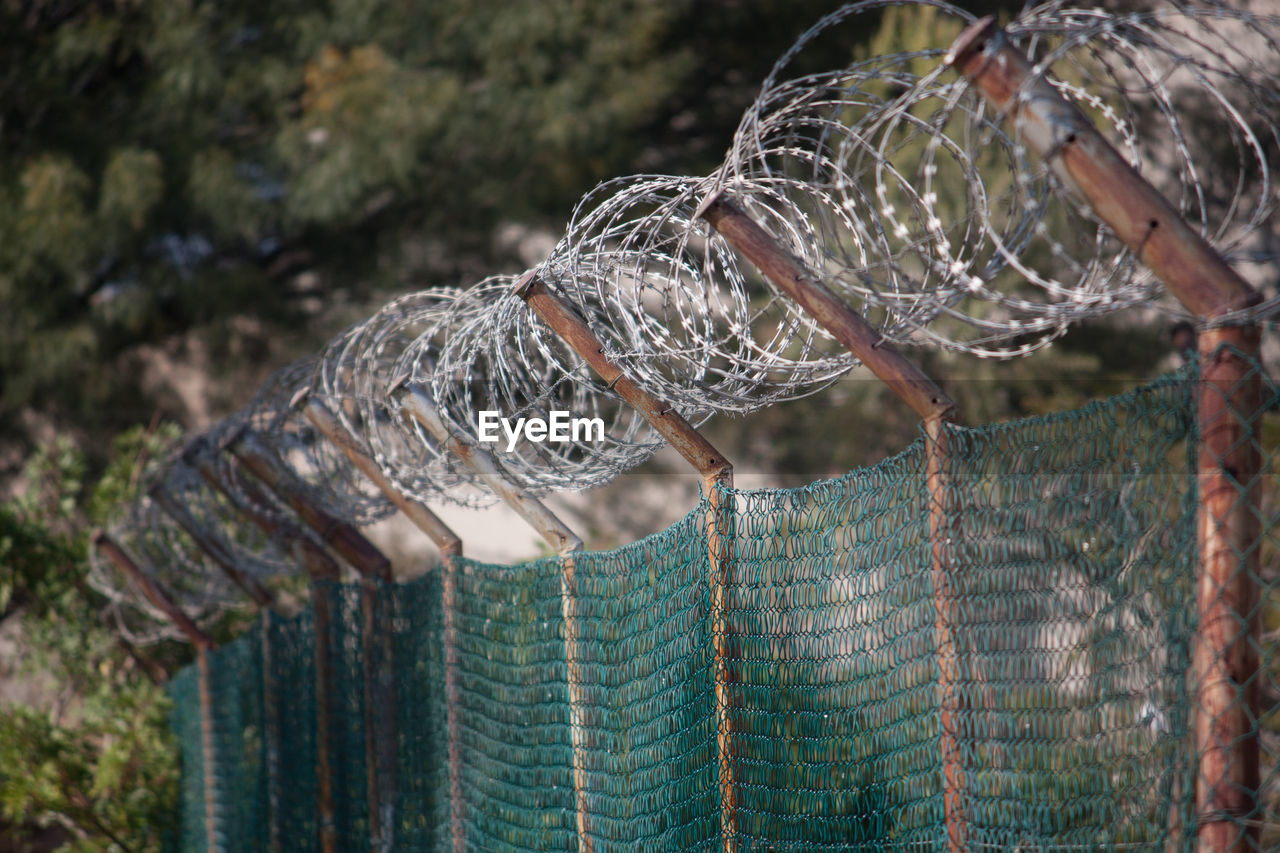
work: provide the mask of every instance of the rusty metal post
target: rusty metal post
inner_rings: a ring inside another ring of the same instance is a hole
[[[407,412],[425,428],[439,444],[463,462],[496,494],[536,530],[561,557],[561,599],[564,624],[576,819],[580,853],[591,853],[593,846],[588,815],[585,728],[583,720],[583,695],[580,665],[575,553],[583,549],[583,541],[542,503],[508,480],[490,454],[450,433],[440,417],[433,400],[423,389],[402,380],[392,383],[390,390],[393,394],[403,386],[402,402]]]
[[[210,853],[219,853],[224,849],[220,841],[222,834],[220,825],[216,773],[217,752],[212,721],[213,704],[210,663],[207,657],[213,646],[199,643],[196,647],[198,671],[198,695],[201,712],[202,757],[205,807],[206,839]]]
[[[734,662],[737,656],[727,616],[726,592],[733,582],[732,555],[734,504],[719,487],[733,488],[732,466],[726,458],[680,414],[645,391],[605,356],[603,345],[573,308],[547,288],[535,273],[528,273],[517,282],[513,291],[612,388],[659,432],[702,477],[709,507],[707,525],[710,576],[712,632],[716,699],[718,761],[721,811],[722,849],[729,853],[737,847],[736,820],[735,739],[733,729],[733,686],[739,681]]]
[[[953,586],[952,538],[954,519],[949,487],[951,483],[948,420],[940,415],[925,419],[927,484],[931,551],[931,575],[935,608],[935,639],[938,650],[939,729],[943,781],[944,811],[949,853],[960,853],[966,849],[967,820],[964,809],[964,776],[959,745],[959,714],[964,710],[960,690],[959,652],[954,636],[956,595]]]
[[[391,563],[359,530],[349,523],[331,515],[313,501],[283,461],[250,430],[242,429],[229,437],[224,448],[286,504],[334,550],[350,563],[361,576],[362,647],[367,664],[377,645],[384,659],[376,669],[366,665],[362,671],[366,758],[366,780],[372,850],[377,853],[394,849],[396,733],[391,626],[383,611],[379,586],[392,583]]]
[[[275,597],[259,582],[238,568],[234,559],[218,541],[210,536],[187,510],[162,483],[156,482],[148,490],[148,494],[163,511],[178,523],[202,551],[220,567],[230,580],[255,602],[259,609],[262,655],[264,710],[264,728],[269,808],[269,844],[271,853],[279,853],[282,847],[279,801],[281,781],[279,755],[280,736],[277,702],[271,670],[273,660],[270,636],[270,614],[276,610]]]
[[[884,340],[883,336],[820,282],[819,278],[786,250],[727,195],[719,193],[705,200],[698,214],[779,288],[796,302],[923,419],[926,432],[927,492],[930,504],[931,568],[936,613],[935,634],[939,658],[939,712],[945,819],[949,852],[960,853],[964,848],[966,822],[963,809],[963,776],[958,745],[957,718],[960,708],[958,652],[954,635],[954,597],[946,531],[950,522],[947,504],[947,446],[945,424],[955,419],[955,404],[931,379]]]
[[[303,522],[317,533],[327,545],[351,564],[362,576],[384,581],[391,581],[391,562],[350,523],[334,517],[316,504],[305,492],[305,488],[284,463],[254,431],[244,428],[229,436],[224,443],[224,449],[237,459],[240,464],[292,509]]]
[[[91,539],[92,544],[135,583],[151,603],[164,613],[188,639],[196,649],[198,672],[198,691],[201,716],[201,732],[206,834],[206,843],[210,853],[222,850],[217,790],[216,769],[217,752],[214,736],[212,716],[213,701],[208,653],[216,647],[213,641],[172,599],[157,583],[150,578],[129,554],[104,531],[94,530]]]
[[[1260,334],[1256,324],[1231,324],[1229,315],[1258,303],[1261,297],[1098,132],[1080,111],[1063,99],[989,17],[970,26],[952,45],[946,60],[1011,122],[1020,137],[1047,162],[1063,182],[1080,193],[1098,216],[1202,323],[1199,345],[1201,372],[1197,397],[1199,435],[1197,520],[1199,565],[1195,596],[1199,623],[1191,670],[1197,697],[1195,714],[1197,835],[1201,851],[1242,851],[1256,848],[1259,771],[1257,651],[1252,642],[1257,626],[1259,550],[1258,491],[1260,456],[1256,432],[1262,397],[1259,357]]]
[[[406,496],[395,487],[374,461],[359,449],[355,440],[319,400],[312,398],[306,401],[302,412],[322,434],[343,452],[362,473],[416,526],[429,537],[444,555],[459,555],[463,552],[461,540],[436,514],[423,504]]]
[[[317,806],[322,853],[337,853],[337,843],[333,789],[330,699],[333,694],[333,678],[330,666],[330,655],[332,615],[328,598],[319,591],[316,582],[336,582],[340,576],[340,565],[301,531],[285,520],[273,518],[238,504],[230,489],[219,478],[210,458],[208,445],[203,440],[187,447],[183,456],[185,462],[195,468],[209,485],[228,497],[233,505],[265,534],[295,556],[312,582],[312,597],[316,714],[316,748]],[[240,488],[255,505],[267,505],[267,498],[246,481]]]
[[[312,398],[306,401],[304,414],[324,436],[343,451],[356,467],[364,473],[395,506],[432,540],[442,555],[442,604],[450,799],[451,834],[455,853],[465,851],[464,810],[461,779],[460,698],[458,667],[456,612],[457,602],[457,558],[462,555],[462,541],[430,508],[402,494],[382,472],[377,463],[358,448],[355,440],[319,400]]]

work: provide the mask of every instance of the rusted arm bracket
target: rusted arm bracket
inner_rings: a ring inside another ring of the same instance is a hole
[[[355,441],[327,408],[318,400],[313,398],[306,401],[303,411],[308,419],[321,433],[343,452],[360,471],[365,474],[392,503],[432,541],[446,558],[462,554],[462,543],[459,537],[433,512],[421,503],[406,496],[395,487],[375,462],[358,448]]]
[[[1257,304],[1262,297],[1221,258],[1199,232],[1189,226],[1167,200],[1121,156],[1076,107],[1065,100],[1011,43],[992,17],[983,18],[965,30],[950,47],[946,60],[1012,123],[1019,136],[1054,168],[1056,174],[1083,196],[1095,212],[1198,318],[1211,318]]]
[[[190,536],[197,546],[219,566],[232,582],[254,601],[261,608],[274,610],[276,605],[274,597],[258,580],[242,571],[220,542],[210,536],[162,484],[157,482],[148,491],[149,497]]]
[[[103,530],[95,530],[91,536],[92,544],[135,583],[147,599],[169,619],[188,639],[197,648],[212,649],[215,645],[213,641],[172,599],[168,594],[139,567],[135,560]]]
[[[820,282],[814,274],[785,249],[738,205],[722,192],[704,202],[699,214],[738,251],[755,265],[775,285],[809,313],[840,343],[901,398],[924,420],[933,418],[952,419],[955,403],[922,371],[899,353],[879,333]]]
[[[95,547],[135,583],[151,603],[163,612],[195,647],[198,667],[198,694],[201,713],[201,731],[206,833],[208,850],[216,850],[223,839],[218,810],[217,756],[212,715],[213,698],[208,653],[215,648],[215,643],[137,563],[131,556],[104,531],[98,529],[91,534],[91,543]]]
[[[479,477],[481,481],[524,519],[561,555],[581,550],[583,541],[540,501],[509,480],[489,453],[463,440],[449,432],[429,394],[415,384],[404,384],[403,388],[402,405],[431,435],[444,448],[460,460]]]
[[[883,336],[820,282],[818,278],[723,192],[705,200],[698,214],[762,272],[776,286],[789,296],[923,419],[927,434],[927,457],[936,620],[935,628],[940,664],[940,708],[945,817],[949,852],[958,853],[964,849],[965,827],[961,792],[963,783],[956,730],[959,703],[957,654],[954,638],[951,568],[944,544],[944,529],[948,521],[946,503],[947,450],[944,423],[955,419],[956,405],[931,379],[884,340]]]
[[[287,469],[283,461],[251,430],[244,429],[231,436],[225,444],[225,449],[235,457],[244,467],[277,495],[336,552],[349,562],[363,576],[387,582],[391,581],[391,565],[389,560],[350,523],[334,517],[325,511],[306,495],[300,482]]]
[[[362,646],[367,660],[372,658],[377,644],[385,657],[391,654],[391,638],[380,618],[381,603],[377,582],[391,583],[391,562],[354,526],[327,513],[306,495],[300,482],[279,457],[251,430],[243,429],[230,437],[224,446],[239,462],[282,500],[333,549],[351,563],[361,576]],[[394,826],[392,791],[394,786],[395,748],[394,724],[395,714],[394,692],[390,677],[392,661],[387,657],[377,673],[372,665],[363,667],[364,708],[366,739],[367,796],[369,808],[373,853],[389,849]]]
[[[951,570],[942,542],[942,531],[947,522],[945,499],[947,455],[943,423],[955,419],[956,405],[927,375],[893,348],[883,336],[819,281],[817,276],[779,244],[777,240],[722,191],[704,201],[698,214],[763,273],[766,278],[792,299],[923,419],[928,435],[928,489],[930,496],[937,639],[939,652],[945,814],[950,852],[963,851],[964,827],[961,792],[962,779],[955,725],[959,696],[956,682],[958,671],[952,621]]]
[[[235,508],[286,552],[294,555],[312,580],[338,581],[342,572],[339,563],[315,543],[300,529],[286,519],[274,518],[244,505],[221,479],[214,467],[206,443],[200,442],[188,447],[183,457],[185,462],[196,470],[209,485],[227,497]],[[237,487],[253,505],[270,506],[270,500],[247,480],[242,480]]]
[[[959,706],[957,653],[954,638],[951,568],[944,542],[944,529],[948,521],[946,502],[947,447],[944,423],[955,419],[956,405],[927,375],[893,348],[883,336],[819,281],[817,276],[779,244],[777,240],[722,191],[705,200],[698,214],[772,282],[792,299],[923,419],[927,434],[927,457],[936,622],[935,628],[940,666],[940,708],[945,814],[949,851],[956,853],[964,849],[965,827],[962,796],[962,780],[955,720]]]
[[[732,487],[732,466],[724,456],[676,411],[641,388],[605,355],[602,343],[572,308],[547,288],[534,271],[524,275],[515,285],[514,292],[613,389],[634,408],[709,482],[718,482]]]
[[[147,491],[153,501],[181,526],[201,550],[219,566],[232,582],[254,601],[263,612],[276,610],[275,597],[256,579],[240,570],[232,557],[218,541],[210,536],[162,483],[157,482]],[[260,617],[264,704],[268,783],[269,811],[269,846],[272,853],[278,853],[282,848],[279,808],[280,776],[279,765],[279,747],[280,739],[273,677],[271,668],[272,656],[269,618],[265,612]]]
[[[530,524],[561,556],[561,596],[564,625],[577,833],[580,853],[591,853],[593,847],[588,816],[586,769],[584,757],[586,732],[583,720],[583,703],[578,644],[580,630],[577,609],[576,567],[574,555],[583,549],[583,541],[542,503],[506,477],[490,454],[450,433],[431,398],[421,387],[401,382],[392,383],[391,392],[404,391],[401,401],[406,411],[425,428],[438,444],[454,455],[476,474],[482,482]]]
[[[333,695],[333,679],[330,663],[330,649],[332,615],[328,597],[317,592],[315,581],[337,581],[340,577],[340,567],[337,561],[288,521],[273,518],[245,507],[219,477],[213,465],[207,442],[202,439],[187,446],[183,454],[183,461],[194,468],[210,486],[226,496],[234,507],[285,551],[294,554],[312,582],[312,599],[314,642],[313,656],[315,671],[317,812],[322,853],[338,853],[333,792],[330,700]],[[269,502],[249,481],[239,484],[249,501],[258,506],[266,506]]]

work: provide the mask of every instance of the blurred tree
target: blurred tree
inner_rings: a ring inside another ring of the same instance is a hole
[[[14,435],[22,409],[36,406],[63,424],[105,423],[108,435],[151,414],[137,387],[137,367],[117,357],[129,347],[198,328],[208,333],[216,364],[235,367],[234,316],[247,315],[266,330],[299,329],[304,301],[450,283],[495,263],[492,228],[503,219],[562,226],[577,196],[598,181],[641,169],[699,173],[713,167],[768,66],[798,33],[831,7],[830,2],[636,1],[590,4],[566,0],[421,0],[324,4],[131,0],[92,3],[0,1],[0,354],[0,434]]]
[[[85,484],[85,458],[67,440],[59,441],[33,455],[27,466],[25,496],[0,506],[0,622],[21,620],[21,659],[28,672],[41,673],[56,689],[37,705],[0,704],[0,817],[17,825],[62,827],[71,839],[63,851],[160,851],[173,813],[178,772],[176,751],[167,727],[168,700],[156,679],[188,657],[178,645],[152,648],[145,657],[96,618],[103,601],[87,584],[87,525],[104,522],[107,512],[131,498],[141,461],[175,438],[176,431],[170,427],[152,431],[133,429],[117,440],[115,458],[92,489]]]

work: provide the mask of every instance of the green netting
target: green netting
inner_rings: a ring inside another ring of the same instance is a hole
[[[440,575],[430,574],[415,583],[394,588],[394,645],[397,740],[397,803],[395,849],[414,850],[450,850],[447,720],[444,667]]]
[[[943,550],[951,586],[951,623],[958,665],[957,727],[967,849],[1123,849],[1130,843],[1165,850],[1165,835],[1181,817],[1186,737],[1185,700],[1195,523],[1186,464],[1189,407],[1184,383],[1168,382],[1081,411],[1002,427],[949,430],[946,503],[952,520]],[[939,648],[924,441],[876,467],[802,489],[737,492],[733,623],[741,656],[740,765],[742,839],[768,849],[942,849],[945,841],[940,731]]]
[[[314,634],[311,613],[304,610],[292,619],[279,619],[269,614],[265,616],[268,642],[264,644],[268,663],[264,689],[272,700],[268,705],[268,720],[278,739],[279,747],[267,768],[278,780],[272,787],[270,819],[283,851],[314,851],[318,825],[316,760],[316,724]]]
[[[267,822],[267,788],[261,646],[259,633],[250,633],[234,643],[210,653],[211,692],[214,697],[214,751],[218,761],[217,809],[215,813],[218,824],[221,849],[228,851],[248,851],[265,849]]]
[[[236,642],[209,652],[210,692],[212,700],[212,747],[216,762],[213,803],[216,849],[231,852],[267,850],[270,792],[267,768],[267,733],[264,726],[265,706],[262,677],[262,645],[258,633],[250,633]],[[198,667],[191,667],[175,676],[168,690],[175,703],[170,721],[182,744],[184,765],[181,785],[179,850],[204,849],[208,838],[204,772],[204,740],[202,730]]]
[[[198,670],[194,665],[177,673],[168,683],[167,691],[173,705],[168,723],[181,749],[182,769],[179,792],[178,834],[170,848],[177,851],[205,851],[207,838],[205,822],[204,779]]]
[[[1194,847],[1191,646],[1195,625],[1194,373],[1186,372],[1077,412],[980,429],[948,428],[945,489],[930,493],[925,440],[880,465],[800,489],[724,492],[721,522],[734,579],[725,595],[724,636],[716,638],[706,501],[671,528],[623,548],[575,556],[570,594],[575,631],[566,632],[564,564],[556,557],[513,566],[456,561],[452,635],[445,631],[443,575],[378,590],[390,614],[390,653],[365,648],[359,586],[321,585],[332,615],[328,644],[333,833],[339,850],[371,849],[367,749],[388,737],[377,713],[382,702],[394,702],[394,790],[387,808],[393,850],[451,850],[455,817],[467,850],[577,850],[580,822],[596,849],[715,850],[722,849],[722,744],[732,751],[733,830],[740,850],[946,850],[948,834],[943,719],[954,714],[954,771],[965,850],[1174,850]],[[228,850],[316,850],[318,843],[315,622],[277,619],[212,658],[220,837]],[[1261,838],[1274,846],[1277,823],[1277,708],[1279,597],[1274,574],[1275,452],[1264,455],[1262,610],[1257,614],[1263,742],[1262,793]],[[182,850],[205,849],[197,678],[192,669],[174,678],[174,728],[183,745]],[[728,714],[717,717],[715,641],[729,652]],[[456,655],[457,706],[446,701],[448,643]],[[383,701],[366,702],[381,678],[392,688]],[[954,663],[954,686],[943,687],[947,655]],[[940,597],[937,564],[945,565],[948,588]],[[449,766],[451,728],[458,761]]]
[[[366,735],[371,727],[365,715],[365,672],[376,673],[376,662],[371,660],[366,670],[358,585],[318,584],[318,593],[327,597],[333,619],[329,647],[329,664],[333,679],[330,707],[330,740],[333,755],[331,771],[334,791],[341,794],[334,797],[334,824],[336,835],[354,850],[368,849],[370,834],[367,793]]]

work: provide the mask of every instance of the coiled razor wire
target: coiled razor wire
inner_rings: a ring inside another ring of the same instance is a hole
[[[889,341],[1002,359],[1041,349],[1078,322],[1144,303],[1178,316],[1183,312],[1113,234],[943,61],[948,45],[974,18],[954,5],[930,0],[872,0],[847,5],[819,21],[778,60],[740,124],[722,166],[708,177],[637,176],[605,182],[576,206],[565,235],[534,273],[581,315],[609,357],[640,385],[697,425],[715,413],[745,414],[775,402],[815,393],[858,364],[814,320],[781,294],[698,216],[704,202],[724,192]],[[364,525],[392,508],[339,449],[317,435],[296,404],[308,396],[322,402],[397,488],[415,499],[476,506],[494,497],[402,408],[400,387],[428,394],[451,434],[491,452],[511,482],[533,493],[603,484],[646,459],[661,445],[658,435],[511,291],[516,278],[497,276],[464,290],[437,288],[403,296],[333,339],[320,354],[277,373],[248,407],[209,431],[202,446],[232,495],[214,510],[204,489],[180,490],[210,529],[227,525],[238,555],[265,546],[225,511],[238,505],[283,518],[288,509],[245,484],[217,447],[242,427],[254,429],[293,468],[315,500],[335,515]],[[1280,19],[1220,4],[1167,4],[1120,14],[1050,2],[1027,9],[1004,29],[1064,98],[1075,104],[1226,258],[1241,268],[1275,262],[1280,238],[1267,227],[1277,208],[1272,175],[1280,147]],[[112,529],[159,567],[183,604],[202,608],[230,597],[224,582],[143,498]],[[487,409],[507,418],[546,417],[553,410],[602,421],[606,438],[559,443],[479,441],[477,416]],[[875,15],[881,26],[931,33],[938,43],[925,50],[859,56],[842,70],[794,75],[823,38],[855,44]],[[1273,316],[1280,298],[1274,293],[1261,304],[1215,322],[1256,322]],[[94,585],[123,602],[121,578],[97,568]]]
[[[247,496],[236,497],[234,478],[229,494],[214,489],[192,468],[176,455],[148,472],[149,485],[134,502],[120,506],[122,513],[108,524],[114,538],[131,555],[140,560],[146,571],[198,622],[212,621],[243,602],[245,594],[189,531],[192,527],[231,561],[239,572],[257,582],[296,571],[295,558],[248,520],[245,513],[264,510],[258,502],[247,503]],[[89,582],[107,597],[107,611],[123,635],[141,646],[176,634],[167,616],[136,590],[119,568],[96,549],[90,549]],[[164,495],[177,509],[176,516],[160,503],[157,496]],[[283,508],[277,504],[267,510],[280,515]]]
[[[636,177],[602,185],[586,196],[575,212],[566,236],[539,270],[540,277],[574,304],[606,347],[606,352],[638,383],[682,412],[692,422],[700,422],[714,412],[746,413],[775,401],[812,393],[849,370],[855,360],[793,302],[774,293],[735,253],[728,243],[697,218],[698,205],[715,188],[712,181],[665,177]],[[809,245],[799,238],[790,242],[796,249]]]

